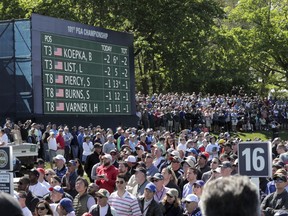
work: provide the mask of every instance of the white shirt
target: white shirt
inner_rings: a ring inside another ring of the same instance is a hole
[[[42,184],[49,190],[49,189],[51,186],[49,183],[44,180],[43,181],[43,182],[38,181]]]
[[[48,193],[49,193],[49,191],[46,187],[46,186],[42,184],[39,181],[38,183],[34,185],[30,185],[29,188],[29,189],[32,193],[33,194],[37,196],[38,197],[42,197]]]
[[[22,207],[23,216],[32,216],[32,214],[30,210],[26,207],[24,207],[23,209]]]
[[[185,154],[186,148],[187,150],[186,143],[182,144],[184,143],[179,142],[177,148],[177,150],[181,150],[184,151]]]
[[[48,144],[48,148],[52,150],[55,150],[56,152],[57,148],[57,144],[56,139],[57,138],[53,137],[49,139]]]
[[[93,149],[93,145],[91,141],[89,143],[83,142],[83,155],[87,155],[86,156],[91,154]]]
[[[107,205],[103,207],[99,206],[100,214],[100,216],[105,216],[107,214],[108,210],[108,203]],[[117,216],[117,213],[114,207],[110,206],[111,210],[111,214],[114,216]],[[97,208],[98,204],[93,205],[89,210],[89,213],[91,213],[94,208]]]
[[[2,146],[2,147],[7,146],[9,141],[8,142],[8,137],[5,132],[0,138],[0,144],[3,143],[5,144],[3,145]]]

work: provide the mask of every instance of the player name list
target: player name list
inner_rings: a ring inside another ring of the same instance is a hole
[[[49,114],[115,114],[131,114],[131,108],[130,77],[129,64],[129,52],[128,47],[85,40],[81,39],[42,33],[42,70],[44,105],[44,113]]]

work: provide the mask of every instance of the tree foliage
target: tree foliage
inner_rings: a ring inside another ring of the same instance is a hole
[[[29,18],[34,13],[66,19],[90,25],[98,26],[119,31],[131,32],[134,36],[134,44],[136,83],[137,90],[146,93],[171,91],[223,93],[229,92],[233,85],[240,85],[250,90],[257,89],[262,92],[267,89],[268,84],[282,88],[287,86],[288,52],[288,39],[287,24],[288,0],[184,0],[180,1],[176,0],[117,0],[113,1],[107,0],[1,0],[0,5],[0,19]]]

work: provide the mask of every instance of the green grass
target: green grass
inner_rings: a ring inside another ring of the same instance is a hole
[[[246,132],[240,132],[242,131],[235,133],[230,134],[233,136],[237,136],[243,140],[244,141],[246,141],[248,139],[255,140],[253,139],[259,138],[263,141],[271,140],[272,138],[272,131],[268,131]],[[282,129],[279,133],[279,138],[280,136],[281,140],[288,140],[288,135],[287,131],[283,130]]]

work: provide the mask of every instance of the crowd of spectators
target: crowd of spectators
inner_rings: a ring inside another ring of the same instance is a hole
[[[244,131],[268,130],[272,124],[279,124],[283,128],[287,129],[288,123],[288,116],[287,101],[278,99],[266,98],[262,98],[258,95],[248,95],[239,90],[239,94],[234,93],[233,95],[211,95],[209,94],[205,95],[193,93],[189,94],[182,93],[154,94],[151,96],[146,96],[139,93],[136,95],[137,107],[137,116],[140,118],[138,124],[144,127],[145,129],[150,128],[178,132],[185,129],[193,130],[199,126],[199,125],[208,131],[219,132],[223,127],[225,131],[231,132]]]
[[[241,139],[231,134],[241,130],[274,130],[275,137],[278,128],[287,126],[286,117],[286,103],[282,101],[269,99],[261,99],[257,96],[238,95],[233,96],[225,95],[214,96],[197,94],[155,94],[151,97],[146,97],[137,93],[137,114],[139,121],[137,127],[118,127],[115,131],[111,128],[103,128],[99,125],[79,126],[58,125],[50,123],[45,126],[28,120],[24,123],[12,123],[8,117],[0,135],[0,145],[5,146],[10,140],[20,144],[23,140],[40,145],[39,154],[35,169],[29,171],[29,175],[20,178],[15,196],[18,200],[23,211],[38,215],[94,215],[146,215],[181,215],[198,216],[202,214],[201,203],[205,187],[230,177],[238,175],[238,145]],[[273,175],[268,178],[260,178],[260,190],[262,199],[261,209],[262,215],[274,215],[279,210],[288,210],[288,189],[287,174],[288,154],[285,143],[277,137],[272,140],[273,150]],[[261,119],[265,119],[265,124],[261,124]]]

